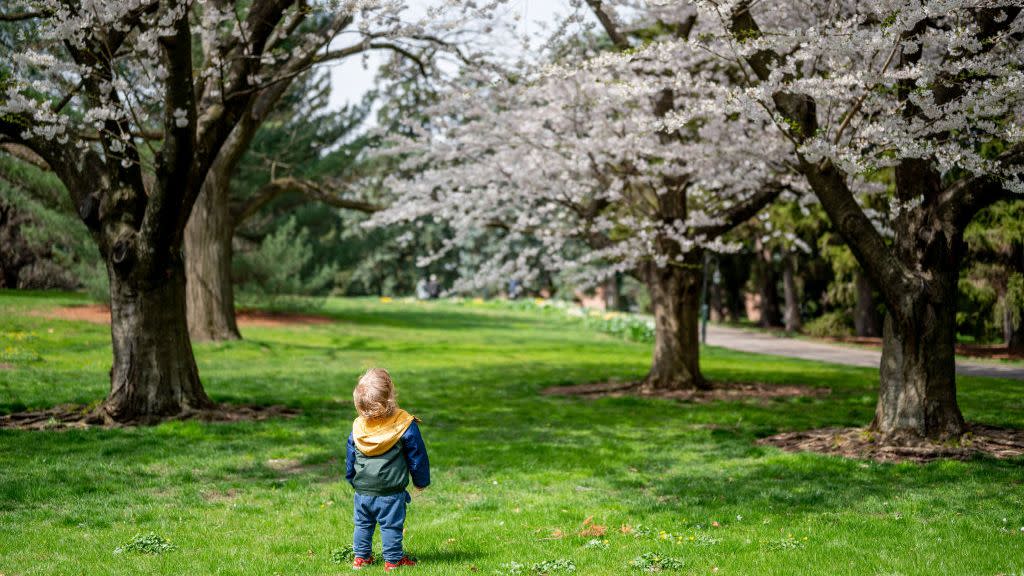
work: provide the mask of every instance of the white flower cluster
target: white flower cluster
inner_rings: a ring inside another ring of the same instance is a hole
[[[400,174],[386,182],[396,196],[389,209],[374,216],[368,225],[377,226],[428,219],[446,223],[454,237],[441,251],[474,250],[482,234],[489,237],[492,257],[461,270],[463,278],[456,288],[469,289],[500,285],[512,278],[528,283],[542,273],[561,274],[571,281],[590,285],[618,272],[632,273],[646,263],[681,266],[693,250],[706,249],[725,252],[737,248],[721,239],[727,212],[770,186],[788,186],[791,178],[784,164],[793,157],[785,140],[767,127],[767,118],[751,119],[712,107],[695,112],[706,100],[675,73],[680,64],[701,80],[729,84],[736,67],[722,65],[718,59],[686,42],[666,40],[634,52],[600,52],[597,56],[553,61],[507,73],[520,81],[493,83],[487,73],[468,73],[450,88],[443,101],[426,112],[431,121],[430,130],[418,130],[416,139],[394,140],[385,153],[407,157]],[[647,22],[685,22],[695,16],[694,10],[669,3],[645,8],[635,2],[637,25]],[[685,113],[687,121],[673,122]],[[704,32],[699,23],[693,34]]]

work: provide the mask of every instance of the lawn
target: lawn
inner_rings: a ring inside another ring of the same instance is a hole
[[[580,575],[628,574],[632,560],[649,553],[679,559],[679,574],[787,575],[1024,574],[1024,462],[983,459],[915,464],[883,464],[785,452],[755,445],[755,439],[778,431],[867,423],[873,413],[876,376],[869,370],[705,349],[702,368],[713,380],[791,383],[832,388],[827,398],[705,404],[633,399],[584,400],[540,396],[544,386],[641,377],[649,358],[650,347],[586,330],[559,315],[474,303],[416,303],[331,299],[321,311],[335,323],[289,328],[243,328],[244,342],[195,346],[206,391],[217,401],[288,405],[302,410],[298,418],[244,423],[177,422],[137,429],[34,432],[0,430],[0,574],[208,574],[287,575],[348,573],[330,553],[351,543],[351,490],[341,479],[344,439],[352,420],[351,389],[359,372],[374,364],[391,369],[404,407],[422,418],[435,484],[413,499],[407,529],[406,547],[422,561],[413,574],[517,573],[515,563],[565,566],[570,560]],[[0,292],[0,413],[101,399],[108,385],[109,333],[106,326],[47,319],[40,310],[85,301],[78,295]],[[1024,382],[961,378],[959,399],[968,420],[1024,428]],[[175,547],[161,554],[113,553],[140,533],[167,538]]]

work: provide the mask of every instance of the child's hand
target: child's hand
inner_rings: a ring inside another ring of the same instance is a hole
[[[414,486],[414,492],[417,494],[422,494],[425,490],[425,488],[424,487],[420,487]]]

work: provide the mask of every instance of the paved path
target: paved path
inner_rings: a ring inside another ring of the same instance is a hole
[[[809,341],[804,339],[782,337],[764,333],[714,325],[708,325],[708,344],[745,352],[768,354],[854,366],[879,368],[881,354],[880,350]],[[997,377],[1024,380],[1024,365],[986,363],[963,360],[957,360],[957,375]]]

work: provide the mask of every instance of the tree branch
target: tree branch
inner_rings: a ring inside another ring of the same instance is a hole
[[[776,199],[784,189],[782,185],[774,184],[765,187],[744,201],[734,205],[720,215],[721,224],[697,227],[693,230],[693,234],[712,239],[720,237],[750,219]]]
[[[193,161],[195,155],[196,117],[192,63],[192,37],[187,15],[174,22],[175,35],[159,39],[163,63],[168,75],[164,96],[163,113],[164,144],[156,161],[157,183],[148,199],[140,230],[142,238],[141,246],[170,246],[172,251],[180,244],[181,236],[200,187],[198,182],[194,182]],[[165,254],[143,256],[163,258]]]
[[[962,231],[979,211],[1002,200],[1015,199],[1024,200],[1024,196],[1008,191],[1002,181],[989,175],[964,177],[947,187],[940,196],[940,211],[945,221],[952,223]],[[999,156],[1000,164],[1012,166],[1024,164],[1024,144],[1019,144]],[[1017,178],[1023,177],[1018,174]]]
[[[319,55],[313,60],[313,64],[318,64],[330,61],[342,59],[357,54],[370,50],[390,50],[410,60],[416,64],[423,76],[428,76],[428,72],[426,66],[421,57],[413,53],[409,50],[397,44],[386,42],[363,42],[340,49],[327,52]]]
[[[847,183],[846,174],[829,160],[811,164],[800,155],[798,169],[807,179],[829,217],[869,276],[888,302],[892,312],[899,313],[900,307],[896,305],[906,293],[917,288],[911,285],[911,275],[897,258],[856,201]],[[772,95],[776,109],[795,125],[789,135],[800,143],[817,131],[816,101],[808,95],[777,92]],[[758,37],[763,33],[750,11],[750,1],[746,0],[738,4],[728,23],[731,35],[740,42]],[[773,66],[783,62],[783,57],[771,50],[761,50],[747,57],[747,62],[761,81],[767,81]]]
[[[44,11],[20,11],[22,12],[0,13],[0,22],[18,22],[40,18],[49,17],[51,13]]]
[[[586,0],[586,1],[608,35],[615,47],[620,50],[629,50],[631,46],[627,38],[618,28],[610,14],[604,9],[602,0]]]
[[[234,211],[233,220],[236,227],[257,213],[275,199],[286,193],[299,193],[311,200],[317,201],[334,207],[366,213],[372,213],[384,210],[384,206],[365,201],[344,198],[336,193],[324,189],[320,183],[314,181],[288,177],[273,180],[266,184],[252,197]]]

